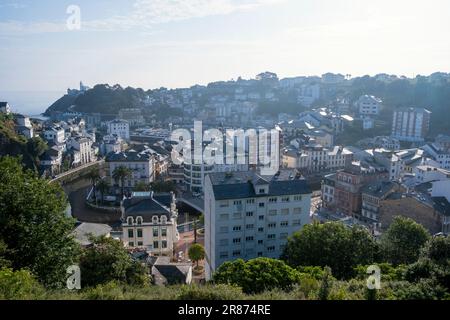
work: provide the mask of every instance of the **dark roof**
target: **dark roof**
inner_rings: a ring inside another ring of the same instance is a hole
[[[297,179],[294,175],[290,174],[288,178],[280,174],[273,176],[268,176],[260,177],[253,172],[235,172],[231,174],[223,173],[215,173],[208,175],[210,178],[213,185],[213,189],[216,200],[223,200],[249,198],[265,196],[277,196],[301,194],[308,194],[312,192],[307,180]],[[262,181],[269,184],[269,194],[257,194],[255,191],[255,186],[260,185]]]
[[[7,107],[5,106],[9,103],[5,102],[0,102],[0,107]]]
[[[130,151],[126,151],[128,152],[120,152],[116,153],[112,152],[107,155],[106,157],[106,161],[109,162],[122,162],[120,161],[126,162],[130,161],[143,162],[147,162],[149,161],[151,156],[149,154],[145,153],[141,153]]]
[[[434,204],[433,206],[435,210],[446,216],[450,216],[450,204],[446,198],[444,197],[432,197]]]
[[[166,257],[159,257],[154,263],[152,270],[152,274],[155,280],[155,284],[166,285],[185,284],[186,282],[187,276],[191,268],[191,264],[173,263]]]
[[[125,212],[125,217],[132,216],[134,217],[141,216],[143,217],[144,222],[151,222],[153,216],[166,216],[169,220],[171,216],[170,210],[157,200],[158,196],[153,197],[151,196],[145,196],[141,197],[139,196],[124,200],[123,204]]]
[[[379,181],[372,183],[368,184],[362,188],[362,193],[367,194],[368,194],[375,197],[382,198],[386,196],[396,185],[396,183],[389,181]]]

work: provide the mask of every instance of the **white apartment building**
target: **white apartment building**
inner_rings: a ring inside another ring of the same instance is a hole
[[[122,223],[123,233],[122,240],[127,248],[142,248],[152,255],[157,256],[172,256],[174,248],[174,244],[179,240],[179,234],[177,228],[177,220],[178,214],[176,206],[176,200],[174,194],[153,194],[153,192],[141,192],[137,193],[133,193],[131,198],[124,200],[121,208],[122,212]]]
[[[358,108],[360,115],[364,117],[365,116],[376,116],[380,113],[382,106],[382,100],[372,95],[364,95],[360,97],[356,103],[356,105]]]
[[[392,129],[392,137],[397,139],[401,141],[416,142],[423,142],[429,130],[430,124],[430,118],[431,112],[426,109],[422,108],[403,108],[394,111]]]
[[[78,136],[76,137],[71,137],[67,142],[67,150],[70,151],[70,149],[74,149],[80,153],[80,163],[81,165],[96,161],[97,160],[94,149],[92,147],[93,144],[91,139],[84,137]]]
[[[131,170],[131,175],[125,179],[125,187],[130,188],[134,187],[137,183],[142,182],[148,184],[154,181],[154,158],[147,152],[138,152],[134,150],[130,150],[125,152],[109,153],[106,157],[105,161],[108,166],[107,174],[110,180],[111,185],[117,185],[121,182],[114,180],[113,175],[114,170],[119,167],[125,167]]]
[[[46,141],[55,143],[56,145],[63,144],[65,141],[65,131],[62,127],[58,126],[53,126],[49,128],[48,128],[43,131],[43,136]]]
[[[107,127],[108,136],[109,135],[115,135],[125,140],[129,140],[130,138],[130,126],[128,121],[124,120],[115,120],[108,122]]]
[[[224,262],[241,258],[246,260],[261,257],[278,258],[282,252],[289,236],[310,222],[311,190],[306,180],[302,180],[291,171],[281,171],[276,176],[261,176],[253,172],[216,173],[210,174],[206,177],[204,202],[205,212],[205,239],[206,261],[205,267],[206,279],[211,279],[213,272]]]
[[[15,127],[16,132],[24,136],[28,139],[33,138],[34,136],[34,132],[32,124],[29,117],[19,114],[15,117],[16,124]]]
[[[331,171],[341,169],[353,160],[353,152],[346,148],[341,146],[336,146],[330,149],[324,147],[320,145],[308,145],[299,149],[292,148],[285,150],[282,155],[282,164],[284,168],[293,168],[302,169],[311,172]]]
[[[101,152],[104,156],[112,152],[115,153],[121,152],[123,147],[124,142],[122,138],[117,136],[118,135],[107,135],[103,137],[103,140],[101,146]]]

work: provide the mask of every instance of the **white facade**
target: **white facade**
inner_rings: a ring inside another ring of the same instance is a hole
[[[129,140],[130,138],[130,126],[128,122],[129,121],[121,120],[113,120],[108,123],[108,134],[111,135],[115,135],[125,140]]]
[[[375,97],[371,95],[362,95],[356,103],[358,109],[361,116],[375,116],[379,114],[381,109],[382,103],[381,99]]]
[[[178,213],[176,208],[175,197],[172,195],[169,196],[165,195],[159,196],[149,192],[145,193],[134,193],[132,198],[124,200],[122,208],[122,223],[123,233],[122,240],[127,248],[142,248],[152,255],[163,256],[172,256],[175,243],[179,240],[179,236],[177,228],[177,221]],[[164,198],[169,198],[170,203],[161,201]]]
[[[111,185],[116,185],[121,182],[115,180],[113,176],[114,170],[119,167],[123,167],[127,168],[131,171],[131,175],[125,179],[125,186],[123,187],[131,188],[140,182],[148,184],[154,181],[154,161],[152,156],[144,152],[139,153],[135,151],[126,151],[128,152],[111,153],[107,155],[106,162],[108,166],[108,176],[109,176]]]
[[[207,176],[205,184],[205,238],[206,262],[205,266],[206,278],[210,279],[214,271],[224,262],[241,258],[245,260],[261,257],[278,258],[282,252],[288,237],[310,222],[311,191],[304,180],[268,181],[263,179],[259,180],[254,176],[253,186],[254,190],[253,194],[245,194],[249,182],[245,179],[250,177],[251,173],[221,174],[213,174]],[[293,190],[288,193],[280,193],[281,185],[285,186],[292,183]]]
[[[43,133],[44,139],[50,142],[54,142],[56,144],[61,144],[65,142],[65,131],[62,127],[54,126],[56,127],[47,128]]]
[[[81,137],[71,137],[67,142],[67,149],[73,148],[75,150],[79,152],[80,156],[80,163],[81,165],[96,161],[97,159],[93,148],[92,147],[92,142],[89,138]]]
[[[410,108],[404,109],[395,110],[393,115],[392,136],[393,137],[401,141],[418,142],[424,141],[424,139],[428,132],[430,124],[430,116],[431,112],[425,109],[415,108]]]
[[[415,175],[415,180],[417,184],[425,183],[435,181],[449,180],[450,178],[450,171],[445,170],[440,168],[427,165],[421,165],[416,167],[414,171]]]

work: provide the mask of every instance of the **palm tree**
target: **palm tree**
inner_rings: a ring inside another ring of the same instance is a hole
[[[101,179],[100,174],[98,169],[94,168],[89,172],[87,176],[90,180],[92,185],[93,191],[93,197],[95,201],[97,200],[96,193],[96,186],[97,182]]]
[[[109,190],[110,186],[108,182],[104,179],[102,179],[98,182],[97,186],[97,190],[98,189],[101,195],[101,199],[102,205],[104,202],[104,194]]]
[[[125,179],[131,176],[132,173],[131,170],[123,166],[119,166],[114,170],[112,175],[115,181],[120,181],[121,189],[121,194],[123,200],[124,194],[124,189]]]

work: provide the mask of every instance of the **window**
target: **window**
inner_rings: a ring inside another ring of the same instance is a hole
[[[134,233],[132,229],[129,229],[128,232],[128,238],[133,238],[134,237]]]
[[[258,254],[258,257],[262,257],[263,256],[263,252],[258,252],[257,256]]]
[[[136,223],[139,225],[142,225],[143,218],[141,217],[137,217],[136,219]]]
[[[228,220],[229,218],[229,214],[220,214],[220,220]]]
[[[234,200],[234,205],[242,205],[242,201],[240,200],[236,200],[235,202]]]
[[[228,201],[223,201],[225,202],[221,202],[220,205],[221,208],[228,207],[229,207],[229,205]]]
[[[152,222],[153,224],[157,224],[159,219],[158,220],[158,216],[153,216],[152,218]]]
[[[281,233],[280,235],[280,239],[284,239],[283,240],[288,238],[288,233]]]
[[[254,213],[252,212],[246,212],[246,216],[249,217],[253,217]]]
[[[263,240],[258,240],[258,245],[262,245],[263,244]]]
[[[282,197],[282,202],[289,202],[290,201],[290,197]]]
[[[274,216],[277,215],[277,210],[269,210],[269,214],[270,216]]]
[[[237,213],[233,213],[233,219],[241,219],[242,218],[242,214],[239,212],[235,212]]]
[[[238,244],[241,243],[241,238],[234,238],[233,241],[234,244]]]
[[[303,208],[297,207],[299,208],[294,208],[293,211],[294,214],[301,214],[302,212],[301,208],[302,209]]]
[[[255,199],[250,199],[246,200],[247,204],[254,204],[255,203]]]
[[[271,247],[267,247],[267,251],[270,252],[276,251],[275,250],[275,246],[269,246]]]
[[[224,226],[220,227],[220,233],[228,233],[228,227],[227,226]]]
[[[159,242],[158,241],[154,241],[153,243],[153,247],[154,249],[158,249],[159,247]]]
[[[127,219],[127,223],[128,225],[132,225],[133,223],[133,217],[128,217]]]
[[[293,220],[293,224],[292,222],[293,226],[300,226],[301,224],[301,220]]]
[[[271,240],[276,239],[276,235],[274,234],[269,234],[268,236],[268,240],[269,239]]]
[[[163,240],[161,243],[161,247],[164,249],[167,248],[167,241]]]
[[[268,228],[276,228],[276,223],[269,223],[268,226]]]
[[[289,210],[287,207],[286,209],[282,209],[281,212],[282,215],[289,215]]]
[[[167,228],[162,228],[161,231],[161,236],[163,237],[167,237]]]
[[[238,232],[241,231],[241,226],[234,226],[233,229],[234,232]]]
[[[259,194],[264,194],[266,192],[264,188],[260,188],[262,189],[259,189]]]
[[[234,257],[239,256],[241,255],[241,251],[240,250],[236,250],[232,252],[232,254]]]
[[[134,242],[129,242],[129,246],[132,247],[134,247]]]
[[[156,227],[154,228],[153,229],[153,237],[158,237],[159,235],[159,231],[157,227]]]
[[[264,220],[264,215],[261,215],[258,217],[260,221]]]
[[[143,230],[141,229],[137,229],[137,236],[138,238],[142,238],[143,236]]]
[[[277,202],[277,198],[270,198],[269,201],[269,203],[276,203]]]
[[[260,208],[265,207],[265,203],[261,202],[260,204],[259,202],[259,206]]]
[[[143,242],[142,241],[138,241],[137,245],[139,246],[143,246]]]
[[[250,237],[246,237],[246,241],[249,242],[250,242],[254,241],[254,237],[252,236],[248,236]]]
[[[280,223],[281,227],[288,227],[289,223],[288,221],[283,221]]]
[[[248,230],[254,229],[254,224],[247,224],[246,227],[247,231]]]
[[[258,228],[258,232],[264,232],[264,228],[263,227],[259,227],[261,228]]]

